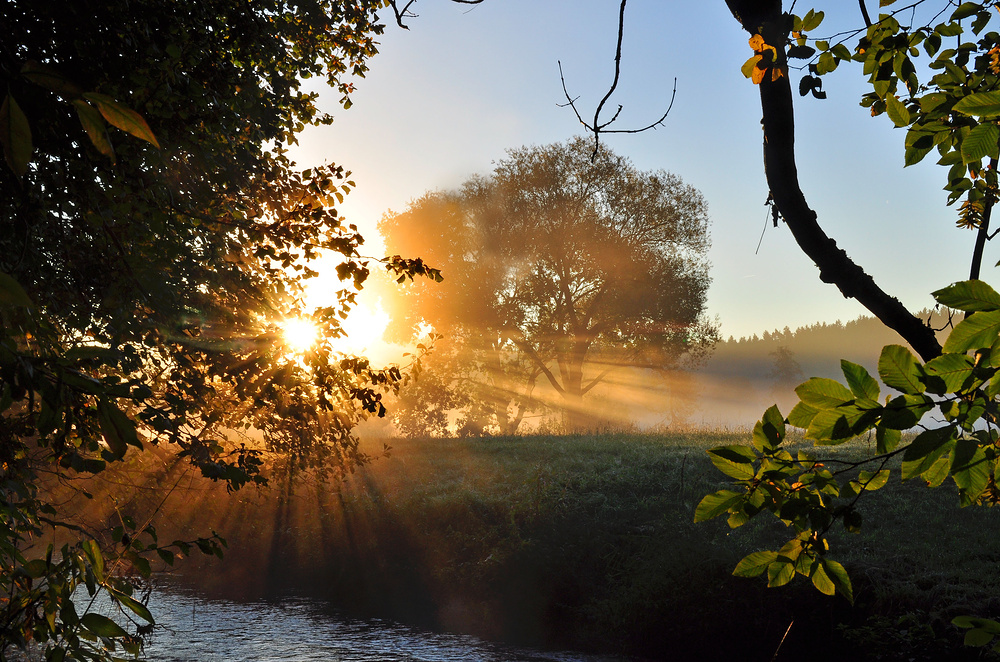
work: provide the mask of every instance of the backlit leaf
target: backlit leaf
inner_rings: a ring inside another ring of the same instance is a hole
[[[886,95],[886,108],[887,114],[896,127],[904,127],[910,124],[910,113],[903,103],[894,95]]]
[[[777,587],[782,586],[788,583],[794,578],[795,572],[795,567],[793,563],[787,560],[778,559],[770,564],[767,568],[768,582],[768,587]]]
[[[776,405],[772,405],[766,411],[761,420],[756,423],[753,432],[753,444],[759,451],[763,452],[777,448],[785,437],[785,423]]]
[[[925,386],[920,380],[922,373],[920,364],[911,352],[905,347],[898,345],[888,345],[883,348],[878,365],[878,371],[883,382],[887,385],[904,393],[911,394],[923,393]]]
[[[951,432],[948,428],[927,430],[917,436],[904,451],[901,475],[904,480],[917,476],[928,470],[941,455],[950,450],[954,443],[951,438]]]
[[[771,551],[759,551],[750,554],[743,558],[738,564],[733,572],[733,576],[745,577],[750,578],[759,576],[766,570],[769,565],[777,559],[777,552]]]
[[[864,367],[846,360],[841,360],[841,367],[852,393],[859,398],[863,397],[868,399],[877,401],[879,399],[880,391],[878,383],[868,372]]]
[[[127,445],[131,445],[141,448],[141,444],[138,440],[134,423],[114,403],[101,398],[98,402],[99,419],[101,431],[113,455],[117,457],[123,457],[126,451]]]
[[[794,389],[801,401],[820,410],[835,408],[845,403],[854,400],[854,395],[845,387],[837,381],[826,378],[811,378]]]
[[[752,462],[758,458],[752,449],[742,446],[727,446],[710,449],[708,453],[713,464],[722,472],[731,477],[741,480],[748,480],[754,478],[755,472]]]
[[[973,358],[965,354],[944,354],[928,362],[924,367],[927,374],[926,380],[928,384],[928,389],[935,385],[935,381],[940,381],[939,388],[932,391],[939,394],[959,392],[973,374]]]
[[[938,303],[956,309],[964,311],[987,311],[1000,310],[1000,295],[988,284],[980,280],[968,280],[953,284],[932,293]]]
[[[852,605],[854,601],[852,585],[848,574],[844,566],[838,562],[822,557],[820,561],[826,573],[834,583],[838,592],[842,594]]]
[[[159,148],[158,141],[144,118],[136,112],[120,104],[112,98],[106,95],[95,93],[84,93],[84,98],[94,103],[106,121],[114,126]]]
[[[961,99],[952,107],[954,111],[969,115],[987,118],[1000,116],[1000,91],[990,91],[971,94]]]
[[[106,125],[98,110],[82,99],[75,99],[73,103],[82,126],[85,130],[91,142],[100,153],[111,159],[112,163],[116,161],[115,153],[107,133]]]
[[[712,519],[728,511],[730,507],[740,502],[744,498],[742,494],[729,490],[721,490],[712,494],[706,495],[697,506],[695,512],[694,522],[700,522]]]
[[[963,162],[967,164],[981,161],[984,158],[998,158],[998,138],[1000,138],[1000,128],[992,122],[986,122],[975,127],[962,139],[961,152]]]
[[[971,349],[977,349],[992,346],[997,339],[1000,332],[1000,310],[979,312],[972,316],[965,319],[954,328],[945,343],[943,351],[947,353],[963,353]]]

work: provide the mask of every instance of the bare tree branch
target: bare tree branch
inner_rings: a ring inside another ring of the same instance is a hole
[[[578,120],[589,132],[594,134],[595,144],[592,158],[596,158],[599,149],[600,133],[627,133],[631,134],[643,132],[655,128],[663,123],[671,110],[676,96],[676,86],[677,80],[675,76],[671,98],[666,111],[655,121],[645,127],[632,129],[608,129],[612,124],[616,122],[623,108],[620,104],[613,116],[609,121],[601,123],[600,116],[604,106],[616,90],[620,78],[624,22],[624,16],[627,0],[622,0],[620,5],[618,31],[615,59],[615,73],[611,86],[596,108],[593,121],[589,123],[582,118],[576,105],[577,97],[571,97],[568,91],[560,60],[558,63],[562,85],[567,102],[563,107],[568,106],[573,110]]]
[[[399,5],[399,0],[390,0],[389,4],[392,8],[394,12],[397,24],[401,29],[410,29],[403,22],[404,18],[416,18],[418,15],[409,11],[410,7],[418,0],[407,0],[406,4],[400,10]],[[450,1],[459,4],[477,5],[485,0],[452,0]]]

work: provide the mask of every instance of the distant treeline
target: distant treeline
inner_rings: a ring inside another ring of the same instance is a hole
[[[843,380],[839,361],[843,359],[862,365],[873,375],[877,375],[878,360],[883,346],[891,344],[907,345],[898,335],[875,318],[863,316],[848,322],[820,323],[791,330],[787,326],[782,330],[766,331],[760,336],[730,338],[717,344],[706,364],[695,373],[695,385],[690,406],[698,411],[689,418],[690,423],[730,426],[753,424],[767,406],[777,403],[785,415],[796,400],[792,389],[809,377],[827,377]],[[924,310],[919,313],[943,338],[947,333],[949,319],[947,311]]]

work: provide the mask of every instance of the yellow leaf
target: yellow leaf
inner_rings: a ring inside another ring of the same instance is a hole
[[[106,126],[98,110],[82,99],[77,99],[72,102],[77,111],[78,117],[90,140],[100,153],[111,159],[113,164],[115,161],[115,154],[106,130]]]
[[[760,52],[766,44],[766,43],[762,36],[756,33],[754,36],[750,38],[749,43],[750,47],[756,52]]]
[[[751,57],[742,65],[741,70],[744,76],[748,78],[752,77],[757,69],[757,63],[761,61],[762,57],[758,54]]]
[[[159,148],[158,141],[143,117],[136,112],[120,104],[112,98],[106,95],[95,93],[85,93],[83,97],[95,104],[106,121],[116,127]]]

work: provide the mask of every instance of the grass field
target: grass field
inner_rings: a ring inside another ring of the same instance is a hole
[[[896,480],[863,502],[865,523],[861,534],[834,534],[831,553],[849,569],[855,586],[856,604],[821,595],[800,578],[782,589],[767,589],[763,580],[737,579],[730,574],[740,557],[754,550],[779,546],[789,535],[781,522],[764,515],[733,531],[722,520],[694,525],[692,511],[702,496],[726,484],[703,452],[710,446],[747,442],[747,433],[717,431],[685,434],[397,440],[390,455],[362,469],[343,484],[298,480],[254,494],[245,492],[229,507],[225,495],[186,497],[189,510],[173,515],[187,525],[214,519],[231,543],[225,564],[184,569],[226,591],[257,595],[292,589],[314,593],[352,610],[520,643],[628,653],[650,659],[771,660],[787,630],[777,659],[984,659],[979,651],[961,647],[961,632],[948,623],[955,614],[1000,616],[1000,513],[987,509],[958,509],[954,488],[929,489]]]

